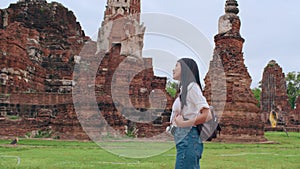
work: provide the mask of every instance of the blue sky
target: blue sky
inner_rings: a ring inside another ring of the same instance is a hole
[[[300,14],[299,10],[300,0],[239,0],[239,5],[241,24],[241,36],[245,39],[244,48],[243,48],[245,63],[252,78],[252,83],[251,87],[256,87],[261,79],[264,68],[270,60],[275,59],[283,69],[284,73],[295,71],[300,72],[300,61],[299,57],[300,41],[299,43],[300,36],[299,32],[300,28],[300,24],[299,20]],[[144,0],[142,3],[142,13],[152,12],[172,15],[181,19],[191,24],[195,27],[205,36],[213,48],[214,46],[213,37],[217,34],[218,28],[218,18],[224,14],[225,0],[212,0],[208,1],[192,0]],[[95,37],[103,19],[103,15],[106,3],[106,0],[89,0],[85,1],[75,0],[56,0],[72,10],[80,23],[86,34],[91,37]],[[179,57],[191,54],[185,49],[178,51],[182,48],[175,48],[172,46],[165,51],[173,53]],[[1,0],[0,5],[0,9],[7,8],[9,4],[17,2],[17,0]],[[151,48],[159,48],[146,39],[144,49]],[[173,67],[174,62],[166,62],[166,66]],[[204,78],[206,71],[202,70],[202,78]]]

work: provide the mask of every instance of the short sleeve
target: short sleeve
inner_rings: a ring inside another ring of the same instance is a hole
[[[203,95],[199,85],[196,83],[191,83],[188,87],[188,96],[187,96],[190,103],[198,109],[196,110],[200,110],[204,108],[209,108],[209,106],[206,99]]]

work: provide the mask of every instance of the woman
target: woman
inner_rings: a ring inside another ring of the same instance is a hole
[[[199,161],[201,157],[203,150],[203,144],[199,136],[199,132],[196,126],[197,124],[201,124],[211,118],[208,104],[205,98],[202,94],[202,88],[200,82],[199,72],[198,67],[196,63],[193,59],[187,58],[182,58],[177,62],[173,71],[173,79],[180,81],[180,85],[181,89],[179,96],[173,103],[171,121],[173,125],[177,126],[174,134],[174,139],[176,144],[176,148],[177,152],[176,159],[175,169],[199,169],[200,165]]]

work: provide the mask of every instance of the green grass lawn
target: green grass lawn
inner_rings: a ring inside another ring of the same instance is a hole
[[[174,147],[158,155],[146,158],[128,158],[112,154],[101,148],[96,144],[92,142],[63,141],[55,140],[51,141],[43,140],[36,140],[20,139],[18,146],[10,146],[8,140],[0,140],[0,169],[4,168],[49,169],[63,169],[67,168],[90,169],[96,168],[103,169],[170,169],[174,168],[175,156],[176,152]],[[269,140],[277,142],[274,144],[251,144],[205,143],[205,148],[201,164],[202,169],[300,169],[300,133],[289,133],[290,137],[281,132],[268,132],[264,134]],[[108,146],[125,147],[136,146],[134,150],[142,144],[146,145],[150,148],[144,151],[149,151],[156,148],[162,148],[166,146],[165,144],[174,144],[169,142],[165,143],[146,142],[138,143],[129,142],[124,142],[112,143]],[[129,154],[131,150],[126,150]]]

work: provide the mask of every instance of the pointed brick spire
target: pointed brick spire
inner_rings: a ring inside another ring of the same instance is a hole
[[[219,35],[224,36],[229,36],[239,38],[243,41],[240,35],[240,27],[241,23],[239,18],[237,14],[239,13],[239,9],[237,8],[238,4],[236,0],[228,0],[226,1],[225,10],[225,14],[219,18]]]
[[[228,0],[226,1],[225,10],[226,13],[231,13],[238,14],[239,13],[239,9],[237,8],[238,6],[238,4],[236,0]]]
[[[244,40],[240,35],[239,31],[240,29],[240,18],[236,15],[239,11],[237,7],[238,5],[235,0],[226,0],[225,14],[219,18],[219,32],[215,37],[215,48],[214,50],[213,59],[210,64],[209,70],[204,80],[205,82],[205,87],[204,94],[208,102],[214,106],[217,113],[222,114],[221,123],[223,135],[217,139],[231,140],[235,135],[234,139],[243,139],[250,141],[259,141],[264,140],[263,122],[260,118],[259,109],[257,106],[257,102],[252,92],[250,87],[252,80],[244,63],[243,50],[242,52]],[[245,138],[241,138],[241,134],[245,136]]]

